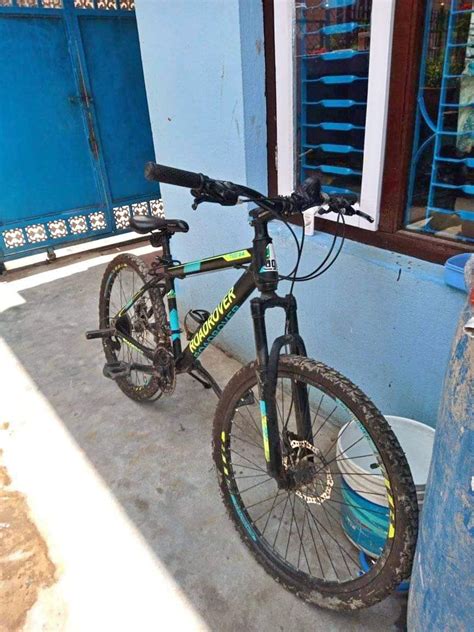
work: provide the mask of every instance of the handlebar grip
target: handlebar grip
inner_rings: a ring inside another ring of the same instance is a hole
[[[164,165],[157,164],[153,162],[148,162],[145,166],[145,177],[147,180],[170,184],[191,189],[200,187],[202,182],[202,174],[190,172]]]

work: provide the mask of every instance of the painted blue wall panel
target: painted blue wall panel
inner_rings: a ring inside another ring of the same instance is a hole
[[[138,195],[159,195],[158,184],[145,181],[143,174],[144,164],[150,160],[154,160],[154,151],[142,74],[139,42],[134,13],[120,18],[113,15],[109,18],[84,17],[79,14],[79,21],[87,63],[87,69],[91,85],[98,122],[98,132],[104,158],[113,202]]]
[[[26,219],[39,213],[45,214],[95,204],[99,196],[94,178],[90,152],[80,106],[68,99],[78,94],[74,84],[64,21],[54,18],[25,16],[0,19],[0,87],[2,95],[0,101],[0,202],[2,222]]]
[[[266,158],[263,42],[263,21],[260,3],[234,0],[218,3],[208,0],[193,4],[180,0],[171,4],[165,0],[136,0],[137,18],[157,161],[244,183],[266,191]],[[362,387],[385,413],[411,416],[434,426],[451,339],[465,295],[444,285],[441,266],[348,241],[338,263],[318,281],[296,286],[301,326],[310,354],[337,368]],[[162,189],[168,216],[182,217],[190,222],[190,233],[173,237],[174,255],[186,261],[250,245],[252,236],[244,207],[224,208],[203,203],[196,213],[190,209],[191,198],[187,190],[163,185]],[[177,285],[182,314],[189,307],[213,308],[236,278],[239,272],[228,271],[187,280]],[[254,356],[249,306],[243,307],[217,340],[246,362]],[[282,226],[275,229],[276,254],[281,271],[288,272],[295,262],[294,243]],[[329,246],[331,236],[321,234],[307,240],[303,270],[308,270],[324,258]],[[281,333],[281,314],[271,313],[269,333]],[[287,292],[287,285],[282,284],[281,293]]]

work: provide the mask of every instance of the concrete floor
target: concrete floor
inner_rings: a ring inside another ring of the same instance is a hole
[[[20,629],[36,631],[174,630],[253,631],[382,631],[400,629],[404,600],[395,596],[372,609],[350,614],[332,613],[308,606],[279,586],[264,572],[245,549],[227,517],[218,492],[211,455],[211,427],[216,398],[188,376],[179,381],[174,396],[152,404],[138,404],[126,398],[112,382],[102,377],[103,358],[99,341],[85,341],[84,330],[97,326],[98,290],[105,263],[111,256],[89,255],[76,260],[39,268],[32,273],[12,272],[0,286],[2,302],[0,352],[3,427],[0,431],[1,460],[12,478],[11,487],[25,494],[32,519],[45,541],[50,559],[56,567],[54,583],[39,589],[36,603],[29,609]],[[212,347],[203,355],[203,362],[223,385],[240,365],[217,349]]]

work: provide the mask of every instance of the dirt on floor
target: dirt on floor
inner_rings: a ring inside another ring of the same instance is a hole
[[[0,625],[0,632],[14,632],[21,630],[28,612],[37,600],[38,592],[42,589],[55,583],[56,568],[49,558],[46,544],[34,523],[30,519],[27,503],[23,494],[10,488],[11,480],[6,468],[0,464]]]

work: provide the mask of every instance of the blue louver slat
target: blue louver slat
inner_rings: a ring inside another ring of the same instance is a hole
[[[369,77],[362,77],[354,75],[329,75],[327,76],[323,76],[316,79],[306,79],[305,82],[308,83],[316,83],[320,82],[326,85],[335,84],[347,84],[352,83],[356,81],[367,81]]]
[[[471,103],[441,103],[441,107],[446,108],[456,108],[454,109],[470,108],[474,107],[474,102],[469,102]]]
[[[314,170],[318,170],[324,173],[326,173],[343,176],[357,175],[361,175],[363,172],[348,167],[344,167],[333,165],[308,165],[306,162],[304,165],[305,168]]]
[[[362,106],[366,105],[366,101],[356,101],[349,99],[325,99],[318,101],[304,101],[302,105],[320,105],[325,108],[350,108],[356,106]]]
[[[325,26],[315,31],[310,31],[305,34],[308,35],[314,35],[318,34],[329,35],[327,36],[338,34],[349,33],[353,32],[362,26],[356,22],[349,22],[333,25]]]
[[[357,195],[357,193],[351,189],[347,188],[340,187],[328,185],[323,185],[321,188],[323,192],[324,192],[330,195]]]
[[[429,212],[433,211],[437,213],[453,215],[451,214],[455,213],[465,218],[468,216],[471,216],[474,222],[474,211],[470,211],[465,209],[456,209],[456,210],[437,207],[428,207]]]
[[[365,128],[364,126],[356,125],[349,123],[327,122],[323,122],[319,123],[306,123],[302,124],[303,127],[314,128],[320,128],[326,131],[343,131],[364,130]]]
[[[325,0],[316,7],[309,7],[308,9],[324,8],[325,9],[334,9],[347,7],[352,6],[356,3],[356,0]]]
[[[321,32],[326,35],[340,34],[352,32],[358,29],[360,25],[356,22],[350,22],[344,23],[334,25],[326,26],[321,28]]]
[[[336,153],[363,153],[363,151],[352,146],[348,145],[338,144],[323,143],[321,144],[304,144],[303,146],[307,148],[321,149],[325,152]]]
[[[432,185],[433,186],[446,189],[456,189],[461,190],[465,193],[469,195],[474,195],[474,185],[455,185],[442,182],[433,182]]]
[[[363,55],[367,55],[369,51],[359,51],[350,49],[348,50],[339,50],[327,52],[311,54],[303,55],[303,59],[311,59],[318,58],[327,61],[339,60],[350,59],[357,56]]]
[[[451,158],[439,156],[435,156],[435,160],[442,162],[457,163],[463,163],[470,168],[474,168],[474,158]]]

